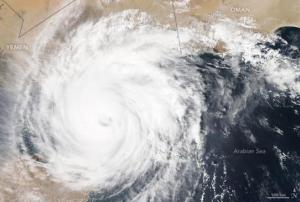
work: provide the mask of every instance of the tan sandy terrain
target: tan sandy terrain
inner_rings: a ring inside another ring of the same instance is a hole
[[[30,42],[38,32],[42,29],[45,23],[41,23],[65,5],[73,0],[60,1],[62,0],[5,0],[0,0],[0,47],[4,49],[18,49],[28,49],[24,46],[18,47],[7,47],[7,44],[15,43],[20,44],[27,43],[30,49]]]
[[[23,160],[19,159],[11,163],[8,163],[1,171],[7,175],[0,175],[0,201],[12,201],[16,202],[31,201],[75,201],[79,202],[83,201],[87,201],[87,192],[81,192],[71,191],[60,184],[55,182],[49,178],[46,173],[42,168],[31,167]]]
[[[71,191],[62,185],[51,180],[47,174],[42,168],[32,167],[24,160],[19,159],[11,163],[6,164],[4,168],[0,171],[7,174],[5,175],[0,175],[0,201],[16,201],[14,202],[23,201],[76,201],[80,202],[83,201],[87,201],[87,192],[81,192]]]
[[[218,11],[227,16],[233,18],[239,18],[244,16],[253,18],[257,24],[258,30],[265,32],[270,32],[277,28],[281,26],[291,25],[300,26],[300,19],[299,15],[300,5],[300,1],[288,0],[246,0],[248,1],[236,0],[191,0],[191,9],[190,14],[202,20],[217,11]]]
[[[202,21],[206,21],[209,17],[213,16],[217,13],[236,19],[242,17],[252,17],[257,24],[258,31],[266,32],[270,32],[279,27],[279,26],[290,25],[300,26],[300,19],[299,15],[300,5],[300,1],[288,0],[246,0],[248,1],[234,0],[174,0],[174,4],[176,9],[179,26],[183,25],[187,22],[186,17],[194,17]],[[34,35],[38,33],[43,27],[45,23],[38,26],[31,30],[31,28],[38,24],[64,6],[73,1],[71,0],[8,0],[4,1],[0,0],[0,47],[5,49],[7,44],[16,42],[28,44],[29,48]],[[171,1],[167,0],[109,0],[78,0],[71,6],[77,6],[85,4],[91,6],[93,9],[98,8],[100,13],[105,15],[109,13],[132,8],[142,10],[154,15],[159,22],[174,25],[172,14],[172,10]],[[24,21],[21,34],[26,34],[20,38],[18,38],[22,22],[20,15]],[[187,2],[185,10],[181,7]],[[26,49],[26,47],[20,47],[20,49]],[[31,32],[26,33],[27,30]]]

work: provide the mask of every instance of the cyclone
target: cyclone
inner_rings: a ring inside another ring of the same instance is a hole
[[[80,7],[61,13],[52,18],[34,39],[31,52],[0,56],[1,73],[0,98],[0,171],[1,194],[11,195],[6,200],[34,201],[81,200],[111,202],[142,201],[179,201],[266,201],[274,193],[285,193],[287,197],[299,197],[300,97],[300,72],[299,68],[300,46],[300,28],[289,26],[279,28],[269,35],[256,32],[256,23],[249,18],[233,20],[223,16],[209,23],[202,22],[193,17],[179,18],[183,21],[175,24],[173,15],[164,23],[148,12],[132,9],[105,13],[99,10]]]
[[[52,27],[52,34],[42,34],[35,44],[34,57],[27,61],[29,70],[22,86],[22,92],[16,112],[18,115],[16,131],[16,143],[24,158],[28,159],[30,165],[44,168],[52,178],[75,190],[96,190],[108,198],[121,194],[133,199],[139,199],[147,197],[171,198],[176,196],[178,190],[185,186],[195,187],[199,176],[202,141],[200,125],[202,112],[205,107],[203,102],[201,78],[195,67],[187,65],[181,58],[176,39],[176,32],[159,25],[149,23],[152,19],[146,14],[133,9],[101,18],[96,22],[85,21],[63,36],[57,35],[58,27]],[[47,47],[56,40],[60,40],[61,44],[54,49]],[[192,39],[187,33],[184,40],[187,42]],[[187,197],[193,193],[181,193],[181,197]]]

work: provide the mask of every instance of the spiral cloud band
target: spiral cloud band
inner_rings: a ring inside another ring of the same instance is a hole
[[[45,35],[39,38],[35,47],[35,57],[28,62],[30,71],[23,84],[24,92],[19,99],[21,103],[17,110],[20,118],[18,122],[18,144],[22,153],[30,158],[32,166],[43,167],[56,180],[75,190],[100,190],[109,197],[123,192],[132,198],[150,197],[152,192],[161,193],[160,198],[170,198],[181,186],[194,186],[199,175],[198,157],[200,158],[202,141],[200,127],[201,112],[204,108],[201,96],[201,82],[195,68],[186,65],[180,59],[176,38],[176,32],[157,25],[151,25],[151,18],[144,13],[130,10],[102,18],[96,22],[83,22],[76,29],[66,33],[58,48],[51,52],[46,50],[52,38],[58,37],[53,30],[53,36]],[[184,33],[183,43],[193,39]]]

